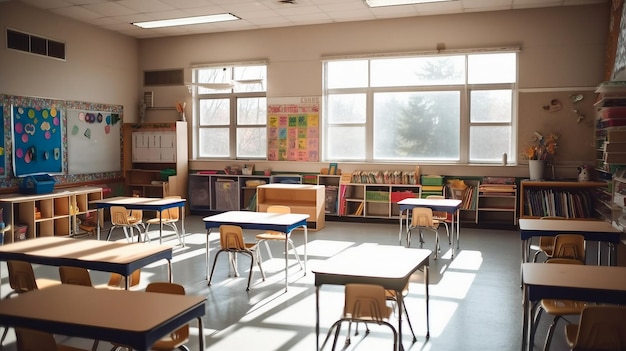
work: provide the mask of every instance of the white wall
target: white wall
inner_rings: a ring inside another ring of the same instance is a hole
[[[402,52],[432,50],[441,44],[447,49],[516,46],[521,47],[519,87],[533,94],[567,96],[570,91],[590,94],[584,105],[579,107],[592,119],[593,88],[603,81],[604,58],[611,4],[492,12],[319,25],[139,40],[101,30],[63,17],[47,14],[22,4],[11,2],[0,2],[0,25],[66,42],[68,60],[64,62],[7,50],[4,35],[0,36],[0,93],[124,105],[126,122],[137,122],[138,105],[144,91],[155,91],[155,106],[173,107],[176,101],[186,100],[189,110],[191,98],[185,87],[143,87],[141,77],[144,70],[185,68],[187,80],[191,80],[189,67],[196,63],[238,62],[262,59],[268,61],[268,97],[321,96],[322,58],[332,56]],[[590,126],[572,123],[569,106],[557,115],[546,116],[541,110],[542,99],[519,99],[534,104],[520,107],[519,123],[525,133],[534,129],[562,127],[563,140],[559,154],[559,176],[573,177],[578,164],[593,161],[593,130]],[[527,167],[442,166],[422,165],[423,173],[436,174],[528,176]],[[269,167],[276,171],[316,172],[327,163],[257,162],[257,170]],[[339,164],[343,170],[392,168],[411,169],[413,165]],[[190,162],[191,169],[220,169],[225,165],[245,162]],[[152,111],[146,121],[175,120],[178,114],[166,111]],[[520,150],[527,144],[528,135],[519,134],[517,143]]]
[[[319,25],[140,40],[140,70],[185,68],[187,78],[191,80],[189,66],[200,63],[239,62],[260,59],[268,59],[268,97],[307,96],[321,96],[322,58],[329,56],[336,56],[433,50],[443,44],[447,50],[515,46],[521,47],[519,70],[519,88],[526,89],[528,98],[519,99],[535,105],[519,107],[526,112],[518,117],[523,135],[519,135],[518,146],[520,153],[527,144],[532,130],[556,127],[563,136],[559,156],[559,176],[572,177],[576,176],[576,166],[582,163],[593,163],[593,124],[576,124],[566,100],[560,113],[547,116],[542,109],[543,97],[549,102],[553,90],[556,97],[563,98],[574,92],[584,92],[588,98],[576,107],[589,116],[585,122],[593,119],[593,88],[603,81],[604,57],[610,8],[606,6],[579,6],[479,13]],[[529,176],[526,164],[515,167],[449,166],[422,165],[423,173],[438,174]],[[139,94],[144,90],[155,90],[155,105],[169,106],[179,100],[191,98],[184,88],[140,88]],[[316,172],[327,163],[257,162],[257,170],[269,167],[278,171],[297,171]],[[346,170],[392,168],[409,169],[413,166],[341,163],[339,167]],[[242,164],[245,161],[205,162],[190,163],[191,169],[220,169],[225,165]]]
[[[140,83],[138,65],[138,47],[136,39],[97,28],[68,18],[52,15],[20,3],[10,1],[0,3],[0,26],[2,30],[0,37],[0,94],[80,101],[116,105],[123,105],[125,117],[136,118],[138,102],[137,89]],[[66,61],[6,49],[6,28],[60,41],[66,44]]]

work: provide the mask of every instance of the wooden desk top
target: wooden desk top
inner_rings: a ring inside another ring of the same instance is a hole
[[[392,246],[372,244],[363,244],[340,253],[316,265],[312,270],[315,275],[315,282],[317,286],[324,284],[337,284],[341,285],[358,281],[369,281],[397,290],[401,290],[406,282],[401,281],[409,278],[412,273],[422,266],[429,264],[429,258],[432,253],[432,250],[407,248],[400,246]]]
[[[136,269],[144,266],[148,263],[163,259],[172,260],[172,246],[143,243],[126,243],[62,237],[39,237],[0,246],[0,260],[20,260],[33,263],[57,266],[65,265],[82,267],[102,271],[119,273],[126,276]]]
[[[548,264],[544,263],[523,263],[523,284],[534,285],[595,289],[620,290],[626,292],[626,267],[607,266],[585,265],[558,264],[552,263]]]
[[[22,294],[17,297],[0,301],[0,317],[6,325],[26,327],[58,334],[98,339],[122,343],[144,351],[158,339],[177,327],[205,314],[204,307],[206,298],[201,296],[178,295],[119,290],[97,289],[89,287],[65,284],[55,286]]]
[[[128,209],[157,210],[161,210],[176,207],[184,206],[186,199],[170,198],[157,198],[135,197],[117,196],[119,197],[112,197],[98,200],[90,201],[90,204],[94,204],[99,208],[105,208],[113,206],[123,206]]]

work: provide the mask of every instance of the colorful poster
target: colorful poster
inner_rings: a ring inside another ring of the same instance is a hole
[[[22,106],[12,105],[12,114],[13,156],[13,167],[15,176],[21,176],[40,173],[57,174],[62,173],[62,143],[61,112],[55,105],[47,106],[38,105]]]
[[[288,161],[319,162],[319,119],[320,97],[301,97],[299,98],[280,98],[271,100],[268,105],[268,160],[273,161]]]

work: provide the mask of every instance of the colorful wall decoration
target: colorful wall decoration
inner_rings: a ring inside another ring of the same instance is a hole
[[[12,114],[13,165],[14,176],[21,176],[40,173],[57,174],[63,171],[61,111],[55,105],[45,106],[39,103],[14,105],[11,107]]]
[[[268,103],[268,161],[304,161],[315,162],[319,161],[319,121],[320,97],[296,97],[292,98],[273,98]]]

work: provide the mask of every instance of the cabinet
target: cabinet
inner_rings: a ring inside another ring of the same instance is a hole
[[[187,122],[177,122],[165,123],[123,124],[124,150],[124,171],[128,195],[138,195],[144,197],[161,197],[169,195],[178,195],[184,198],[187,194],[188,153]]]
[[[4,239],[4,243],[45,236],[70,236],[80,234],[80,223],[90,221],[94,223],[98,214],[97,209],[89,207],[89,202],[102,199],[102,189],[98,187],[80,187],[53,191],[48,194],[32,195],[10,194],[0,197],[0,204],[3,215],[3,220],[6,226]]]
[[[282,205],[289,206],[292,213],[308,214],[307,226],[314,230],[322,229],[325,225],[324,201],[325,187],[320,185],[296,184],[284,184],[276,183],[274,184],[261,185],[257,187],[257,210],[260,212],[265,212],[269,206],[276,205]]]
[[[421,198],[421,185],[399,184],[372,184],[348,183],[340,185],[339,215],[349,217],[374,218],[399,218],[399,207],[397,202],[406,198]]]
[[[520,218],[538,218],[544,216],[559,216],[567,218],[592,218],[596,217],[596,212],[594,208],[594,194],[597,189],[607,186],[605,182],[546,181],[536,181],[524,180],[520,182]]]
[[[256,186],[270,183],[270,176],[256,175],[229,175],[213,173],[194,173],[188,175],[188,185],[189,189],[188,200],[190,213],[196,215],[206,215],[216,211],[241,210],[256,210]]]

